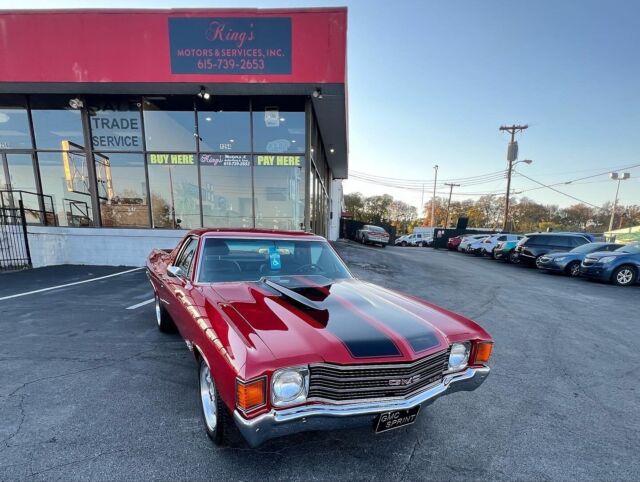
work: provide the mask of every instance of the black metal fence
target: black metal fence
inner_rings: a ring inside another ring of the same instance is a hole
[[[5,189],[0,191],[0,209],[8,208],[13,209],[18,208],[21,202],[25,213],[25,218],[28,224],[50,226],[58,226],[58,221],[55,212],[53,197],[50,195],[43,195],[35,192],[23,190],[11,190]]]
[[[0,271],[6,271],[30,268],[32,266],[27,233],[27,224],[25,210],[23,203],[19,199],[17,207],[0,206]]]

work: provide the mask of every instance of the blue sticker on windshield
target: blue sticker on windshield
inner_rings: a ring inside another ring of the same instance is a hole
[[[281,268],[281,259],[280,255],[277,251],[273,251],[269,253],[270,263],[270,269],[273,270],[280,270]]]

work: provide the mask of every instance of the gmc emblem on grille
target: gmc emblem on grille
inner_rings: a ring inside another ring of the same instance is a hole
[[[392,379],[389,380],[389,385],[392,386],[404,386],[413,384],[419,381],[421,377],[420,376],[419,374],[408,378]]]

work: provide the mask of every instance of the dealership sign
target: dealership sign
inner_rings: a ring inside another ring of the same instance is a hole
[[[238,167],[250,167],[251,164],[250,155],[246,154],[200,154],[200,165],[215,166]]]
[[[171,64],[171,74],[291,74],[291,18],[287,17],[168,17]]]

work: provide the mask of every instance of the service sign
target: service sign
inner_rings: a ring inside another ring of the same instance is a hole
[[[298,155],[254,155],[254,166],[277,167],[304,167],[304,156]]]
[[[213,166],[236,167],[251,167],[251,162],[250,155],[246,154],[200,154],[200,165]]]
[[[292,33],[291,18],[285,17],[169,17],[169,30],[171,65],[171,74],[291,74],[291,37]]]

